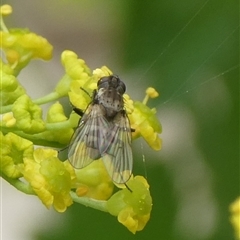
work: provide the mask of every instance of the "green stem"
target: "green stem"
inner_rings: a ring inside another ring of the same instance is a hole
[[[149,99],[149,97],[150,96],[146,95],[143,100],[142,102],[145,106],[146,105]]]
[[[69,128],[73,128],[76,126],[73,126],[69,118],[68,120],[60,122],[52,123],[45,123],[45,128],[46,126],[45,130],[61,130]],[[22,132],[16,127],[7,127],[3,126],[3,125],[0,120],[0,127],[1,131],[3,131],[7,133],[8,132]],[[26,134],[29,135],[35,135],[33,134]],[[39,134],[41,134],[40,132]]]
[[[94,209],[99,210],[104,212],[108,212],[107,205],[107,201],[100,200],[96,200],[91,198],[83,197],[78,197],[76,193],[71,191],[70,194],[74,202],[79,203],[86,206],[86,207],[90,207]]]
[[[27,194],[32,195],[36,195],[31,186],[30,185],[25,183],[18,179],[14,179],[7,177],[4,173],[0,172],[0,176],[13,186],[20,191]]]
[[[88,207],[94,208],[94,209],[106,212],[108,212],[107,207],[107,201],[97,200],[90,198],[82,197],[78,197],[75,192],[72,192],[71,190],[70,194],[74,202],[79,203]],[[36,195],[36,193],[35,193],[30,185],[25,183],[18,179],[14,179],[7,177],[4,173],[0,172],[0,176],[17,189],[22,192],[26,194],[32,195]]]
[[[19,130],[17,127],[7,127],[1,126],[1,121],[0,124],[0,129],[4,134],[8,134],[6,133],[10,132],[14,133],[21,137],[33,142],[36,145],[47,146],[51,147],[60,148],[64,147],[64,145],[58,142],[56,142],[45,140],[45,139],[44,135],[46,131],[54,131],[58,130],[61,131],[65,129],[68,129],[73,128],[71,121],[69,119],[67,120],[62,122],[50,123],[46,123],[46,129],[44,132],[32,134],[29,134]]]
[[[5,24],[3,20],[3,18],[4,17],[0,16],[0,28],[1,28],[3,32],[7,32],[8,33],[9,32],[8,29]]]
[[[15,130],[14,132],[13,128],[5,128],[0,126],[0,128],[2,132],[4,135],[10,132],[11,132],[19,136],[20,137],[24,138],[32,142],[33,142],[34,145],[44,146],[56,148],[61,148],[65,147],[65,144],[59,143],[60,142],[49,141],[43,138],[45,137],[41,135],[43,133],[33,134],[28,134],[18,130]]]
[[[52,92],[40,98],[33,100],[34,103],[40,105],[50,102],[57,100],[59,97],[60,99],[60,95],[56,92]]]
[[[46,130],[61,130],[69,128],[73,128],[73,127],[69,119],[68,120],[61,122],[51,123],[47,123],[45,124],[46,128]]]
[[[87,207],[91,207],[91,208],[105,212],[108,212],[107,207],[107,201],[100,200],[96,200],[91,198],[83,197],[78,197],[75,192],[72,192],[71,190],[70,194],[74,202],[79,203],[86,206]],[[25,183],[18,179],[13,179],[8,177],[3,173],[1,171],[0,176],[17,189],[22,192],[26,194],[32,195],[36,195],[36,193],[35,193],[30,185]]]
[[[5,114],[3,113],[11,112],[12,106],[14,105],[8,105],[6,106],[1,106],[0,109],[0,114]]]
[[[60,95],[56,92],[52,92],[40,98],[33,100],[34,103],[40,105],[50,102],[54,101],[60,98]],[[5,114],[3,113],[11,112],[13,105],[11,104],[12,105],[2,106],[0,109],[0,114]]]

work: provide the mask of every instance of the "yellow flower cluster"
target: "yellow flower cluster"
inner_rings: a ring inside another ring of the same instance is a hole
[[[150,195],[149,186],[145,179],[139,176],[132,178],[126,183],[128,187],[113,194],[114,184],[109,176],[101,159],[94,161],[88,166],[82,169],[74,170],[68,161],[61,162],[58,158],[58,151],[46,147],[62,147],[68,144],[79,121],[79,116],[72,112],[69,117],[65,115],[63,107],[58,100],[62,97],[69,97],[71,104],[84,111],[91,101],[92,92],[97,88],[97,82],[101,77],[113,74],[106,66],[91,71],[84,60],[80,59],[74,52],[67,50],[62,53],[61,60],[65,73],[53,91],[44,97],[32,100],[17,78],[20,71],[27,66],[32,59],[39,58],[48,61],[52,55],[52,45],[44,38],[26,29],[7,29],[2,18],[12,12],[10,5],[5,5],[0,8],[0,28],[1,48],[6,56],[1,60],[0,112],[1,116],[0,121],[0,175],[20,190],[27,186],[30,194],[36,194],[47,208],[53,207],[59,212],[64,212],[74,201],[78,202],[82,199],[87,198],[95,204],[105,203],[105,210],[118,217],[118,221],[124,225],[133,233],[142,230],[149,220],[152,207],[152,199]],[[159,95],[153,88],[148,88],[143,102],[133,101],[128,95],[124,94],[125,107],[132,127],[135,131],[132,133],[133,139],[142,136],[153,149],[157,150],[161,149],[161,140],[158,135],[161,131],[161,126],[156,116],[156,109],[151,109],[146,105],[149,98],[154,98]],[[43,118],[41,104],[53,102]],[[74,199],[73,190],[79,200]]]
[[[13,74],[14,74],[14,72],[10,65],[5,63],[1,60],[0,61],[1,66],[0,70],[1,82],[0,88],[1,92],[1,106],[6,106],[10,104],[12,104],[22,95],[26,93],[25,89],[24,89]]]
[[[16,73],[20,72],[20,70],[28,64],[31,59],[35,58],[39,58],[45,60],[51,60],[53,47],[46,39],[31,32],[27,29],[7,29],[3,21],[3,16],[6,16],[12,13],[12,9],[10,5],[4,5],[0,7],[1,29],[0,34],[1,44],[1,48],[4,50],[6,59],[8,63],[14,71]]]
[[[48,209],[52,204],[58,212],[64,212],[68,206],[72,204],[72,200],[69,193],[71,189],[74,185],[76,180],[76,176],[72,167],[68,161],[62,163],[57,157],[57,151],[50,149],[43,149],[41,148],[34,150],[32,142],[22,138],[10,132],[4,136],[0,131],[0,143],[1,141],[0,150],[0,172],[9,178],[16,179],[24,177]]]
[[[158,135],[162,130],[161,125],[159,121],[156,116],[156,109],[151,109],[148,107],[146,105],[149,98],[153,98],[158,97],[158,95],[157,91],[153,88],[148,88],[146,91],[146,95],[143,101],[144,102],[135,101],[133,104],[133,110],[131,114],[129,114],[129,118],[131,123],[131,127],[135,130],[132,134],[134,139],[135,138],[142,136],[146,141],[149,145],[151,147],[155,150],[160,150],[162,145],[162,142]]]
[[[50,149],[36,149],[33,154],[34,159],[30,159],[28,158],[24,159],[24,167],[22,170],[24,178],[30,183],[33,189],[46,207],[49,208],[52,204],[58,212],[64,212],[68,206],[72,205],[72,200],[69,193],[71,189],[75,182],[75,173],[73,169],[68,162],[61,162],[57,157],[57,151]]]
[[[76,179],[75,173],[68,161],[62,163],[57,157],[57,151],[50,149],[36,149],[33,154],[33,159],[27,158],[24,159],[24,166],[22,170],[24,178],[29,182],[35,192],[42,201],[44,205],[48,208],[53,205],[55,209],[59,212],[64,212],[68,206],[72,205],[72,199],[70,195],[70,189],[74,186]]]
[[[22,177],[22,172],[21,174],[20,168],[23,164],[23,159],[28,157],[30,158],[32,157],[33,149],[33,143],[16,135],[10,132],[4,136],[1,131],[0,134],[0,170],[7,176],[11,178],[18,178]]]
[[[149,186],[145,178],[141,176],[137,176],[127,182],[128,189],[126,188],[120,191],[115,194],[108,200],[107,205],[109,212],[113,215],[118,217],[118,221],[128,228],[134,235],[137,231],[141,231],[145,226],[150,218],[150,215],[152,207],[152,199],[149,190]]]
[[[86,108],[91,101],[91,94],[93,90],[97,88],[97,83],[99,79],[103,76],[108,76],[113,73],[105,66],[101,68],[94,70],[92,75],[90,72],[83,59],[78,59],[76,54],[70,51],[64,51],[62,55],[62,62],[66,69],[69,78],[71,78],[69,96],[70,102],[76,107],[83,110]],[[156,116],[156,109],[151,109],[146,105],[149,98],[154,98],[158,96],[158,94],[154,88],[148,88],[146,91],[146,96],[143,102],[133,101],[126,93],[124,96],[125,107],[128,113],[128,116],[130,120],[131,127],[135,130],[132,135],[134,139],[142,136],[147,142],[154,150],[161,150],[161,140],[158,135],[161,131],[161,125],[158,120]]]

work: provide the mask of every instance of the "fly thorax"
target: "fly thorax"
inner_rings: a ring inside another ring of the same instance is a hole
[[[106,111],[107,117],[114,117],[117,113],[123,109],[123,99],[122,95],[117,92],[116,89],[110,88],[108,89],[100,88],[97,94],[98,99],[98,103],[102,105],[105,109]]]

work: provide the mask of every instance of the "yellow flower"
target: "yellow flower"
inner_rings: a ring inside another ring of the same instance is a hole
[[[110,75],[113,73],[105,66],[101,67],[103,68],[98,68],[92,72],[83,59],[78,58],[77,54],[71,51],[67,50],[61,54],[61,60],[66,72],[66,74],[56,88],[55,91],[59,93],[61,96],[65,94],[66,90],[70,90],[68,93],[70,101],[74,106],[82,110],[86,110],[85,109],[91,101],[91,97],[94,90],[97,89],[97,82],[101,77]]]
[[[113,74],[112,71],[105,66],[100,67],[102,68],[98,68],[93,71],[93,75],[96,76],[97,79],[99,79],[105,76],[109,76]]]
[[[13,55],[14,51],[19,58],[14,61],[21,61],[21,59],[24,55],[22,54],[31,54],[31,57],[36,58],[41,58],[44,60],[48,60],[51,58],[52,54],[52,46],[48,43],[46,39],[45,39],[40,36],[38,36],[34,33],[29,32],[29,30],[23,29],[25,30],[19,29],[15,29],[10,32],[11,33],[4,32],[0,32],[0,36],[2,37],[2,47],[7,53],[7,59],[8,57],[8,51],[12,52]]]
[[[16,124],[19,129],[27,133],[36,133],[44,131],[45,127],[44,121],[42,119],[42,110],[38,105],[34,104],[28,96],[24,94],[15,101],[13,105],[12,110],[14,117],[16,120]]]
[[[1,94],[0,92],[1,101],[0,105],[3,106],[7,106],[5,105],[11,104],[19,97],[24,94],[25,94],[25,90],[18,81],[16,77],[13,75],[13,71],[9,65],[3,63],[1,59],[0,61],[1,68],[0,71],[1,81],[0,88]]]
[[[145,226],[150,218],[150,215],[152,207],[152,199],[150,195],[149,186],[146,180],[141,176],[137,176],[133,179],[128,181],[127,185],[130,190],[126,188],[115,193],[107,202],[107,208],[111,214],[118,217],[118,221],[128,228],[135,235],[136,231],[141,231]]]
[[[239,197],[230,205],[230,209],[231,215],[230,220],[234,228],[235,232],[236,239],[240,239],[240,197]]]
[[[41,133],[37,136],[42,139],[51,142],[56,142],[62,144],[68,144],[74,132],[73,128],[70,125],[66,127],[61,129],[57,128],[50,129]],[[50,123],[59,123],[64,122],[68,119],[67,118],[64,113],[64,110],[62,106],[59,102],[54,103],[49,109],[47,113],[47,124]]]
[[[133,104],[134,109],[133,112],[128,115],[129,118],[131,123],[131,127],[135,130],[132,134],[132,135],[134,139],[139,137],[142,136],[146,141],[149,145],[151,147],[155,150],[160,150],[161,148],[162,142],[158,135],[162,130],[161,125],[159,121],[156,116],[156,109],[150,109],[146,104],[149,97],[149,95],[154,97],[158,96],[158,95],[155,90],[154,91],[152,87],[151,90],[147,89],[147,92],[146,90],[147,95],[144,100],[143,103],[136,101]]]
[[[9,113],[4,114],[2,117],[2,121],[0,121],[2,124],[2,126],[11,127],[12,127],[16,124],[16,120],[13,116],[13,114],[9,112]]]
[[[66,50],[62,53],[61,58],[61,60],[67,74],[68,75],[74,80],[79,79],[79,80],[85,78],[89,76],[91,72],[90,70],[83,59],[79,59],[76,53],[73,52],[68,50]]]
[[[96,89],[97,83],[96,79],[95,82],[92,82],[92,79],[88,77],[88,78],[80,80],[73,81],[71,84],[69,93],[68,93],[70,101],[72,104],[74,106],[82,110],[85,110],[87,106],[88,106],[92,99],[91,98],[92,93],[94,89]]]
[[[128,114],[132,114],[134,110],[134,102],[130,97],[128,94],[124,94],[123,96],[124,100],[124,108],[127,113]]]
[[[22,176],[20,169],[19,169],[22,164],[23,166],[23,158],[26,157],[32,157],[33,149],[33,143],[14,134],[10,132],[4,136],[1,131],[0,134],[0,170],[7,176],[11,178],[18,178]]]
[[[86,82],[88,79],[90,74],[90,70],[85,63],[85,61],[77,58],[77,54],[71,51],[67,50],[62,53],[61,58],[62,65],[64,66],[66,73],[62,78],[55,88],[55,92],[57,92],[59,96],[59,97],[66,96],[70,90],[70,85],[76,80],[78,80],[82,82]]]
[[[97,89],[97,83],[99,79],[103,76],[109,75],[112,72],[105,67],[105,66],[99,69],[94,70],[92,75],[91,73],[90,73],[88,68],[86,67],[85,62],[81,59],[75,59],[76,55],[72,55],[74,56],[74,64],[70,70],[66,69],[67,73],[76,81],[72,81],[70,86],[69,97],[70,101],[73,105],[74,106],[80,109],[85,110],[89,103],[91,102],[92,98],[92,94],[95,89]]]
[[[0,31],[1,47],[4,51],[6,56],[7,61],[15,71],[16,74],[24,67],[34,58],[39,58],[45,60],[51,60],[53,47],[46,39],[33,33],[26,29],[11,29],[8,31]]]
[[[135,231],[139,231],[143,230],[143,229],[150,218],[150,214],[142,215],[143,216],[139,215],[139,216],[135,213],[131,207],[127,207],[121,211],[118,216],[118,221],[128,228],[128,230],[132,232],[134,234],[137,232]]]
[[[76,192],[78,196],[82,196],[92,198],[99,200],[105,200],[109,198],[112,194],[114,186],[110,177],[109,176],[101,159],[99,160],[95,160],[90,164],[82,169],[79,169],[75,170],[77,177],[77,182],[76,186],[77,186]]]
[[[6,4],[5,4],[1,6],[0,9],[0,13],[2,16],[6,16],[11,14],[12,12],[12,7],[10,5]]]
[[[62,95],[62,93],[68,91],[70,101],[74,106],[84,110],[87,106],[91,100],[90,93],[91,95],[94,88],[95,90],[97,80],[92,77],[90,70],[87,66],[84,60],[76,58],[79,57],[73,52],[68,50],[63,52],[61,57],[62,63],[65,68],[66,74],[62,80],[56,88],[56,91]]]
[[[35,192],[48,209],[52,204],[58,212],[64,212],[68,206],[72,205],[72,199],[69,193],[71,188],[74,186],[76,178],[75,173],[68,161],[62,163],[57,157],[57,151],[50,149],[39,149],[34,150],[34,159],[24,158],[24,167],[22,170],[24,177],[30,184]]]

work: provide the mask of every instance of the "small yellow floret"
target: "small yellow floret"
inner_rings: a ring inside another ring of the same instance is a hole
[[[150,87],[148,89],[147,87],[146,94],[151,98],[155,98],[159,96],[159,94],[154,88]]]
[[[81,184],[81,186],[80,186],[76,189],[76,193],[79,197],[83,197],[84,196],[88,193],[89,189],[89,187],[85,185]]]
[[[77,58],[77,54],[72,51],[68,50],[64,50],[66,51],[63,51],[61,57],[62,61],[65,61],[66,57],[72,57]]]
[[[14,118],[12,113],[7,113],[3,115],[3,122],[5,122],[6,127],[13,127],[16,123],[16,119]]]
[[[112,71],[105,66],[100,67],[102,68],[98,68],[94,70],[93,71],[93,75],[97,76],[97,79],[101,79],[100,78],[105,76],[109,76],[113,74]]]
[[[6,16],[11,14],[12,12],[12,7],[10,5],[6,4],[4,6],[3,4],[0,8],[0,13],[2,16]]]

